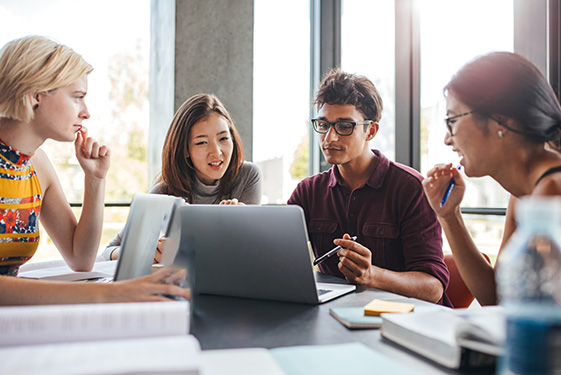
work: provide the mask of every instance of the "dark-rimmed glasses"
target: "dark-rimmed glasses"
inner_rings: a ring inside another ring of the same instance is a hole
[[[324,120],[316,119],[312,119],[311,122],[313,127],[316,132],[320,134],[324,134],[328,133],[330,127],[332,126],[337,134],[343,136],[348,136],[352,134],[356,126],[361,125],[369,125],[375,122],[372,120],[367,120],[355,122],[348,121],[330,122]]]
[[[455,136],[454,135],[451,125],[459,118],[465,116],[469,115],[475,112],[475,111],[472,110],[472,111],[460,114],[450,117],[445,118],[444,120],[446,124],[447,129],[451,137]]]

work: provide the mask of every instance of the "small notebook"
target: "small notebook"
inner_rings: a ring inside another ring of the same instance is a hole
[[[382,318],[378,316],[372,316],[364,315],[364,307],[335,307],[330,309],[330,314],[342,324],[348,328],[353,329],[379,328],[382,323]]]
[[[364,314],[366,315],[379,317],[383,313],[406,313],[410,312],[414,310],[414,304],[409,303],[397,302],[393,302],[376,299],[374,299],[364,307]]]

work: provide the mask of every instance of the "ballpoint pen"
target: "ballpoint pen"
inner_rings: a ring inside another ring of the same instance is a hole
[[[443,197],[441,201],[440,206],[441,207],[445,204],[448,199],[451,192],[455,184],[455,179],[452,177]],[[458,172],[461,168],[461,165],[457,167]]]
[[[326,260],[328,258],[342,249],[342,246],[338,245],[340,246],[337,246],[318,258],[314,260],[313,264],[314,266],[319,264]],[[357,236],[352,236],[350,239],[354,241],[357,239]]]

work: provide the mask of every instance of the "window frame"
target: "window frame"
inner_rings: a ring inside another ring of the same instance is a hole
[[[420,60],[421,53],[419,0],[395,0],[395,44],[400,47],[395,49],[395,92],[396,108],[400,109],[395,116],[395,160],[420,171],[420,145],[421,120],[420,91]],[[532,0],[514,0],[514,50],[530,59],[545,73],[560,99],[561,75],[561,49],[559,45],[561,38],[561,7],[556,0],[545,2],[536,2]],[[321,78],[329,69],[341,65],[341,0],[310,0],[311,50],[311,71],[310,94],[312,100]],[[317,140],[317,135],[310,127],[309,132],[309,174],[313,175],[330,167],[322,157]],[[482,215],[505,215],[506,207],[489,208],[483,207],[462,208],[462,213]],[[316,117],[315,108],[310,109],[310,118]]]

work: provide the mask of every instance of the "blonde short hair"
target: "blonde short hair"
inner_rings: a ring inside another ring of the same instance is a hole
[[[94,69],[81,56],[68,47],[48,38],[40,36],[28,36],[8,42],[0,51],[0,117],[8,118],[27,122],[33,119],[34,114],[30,98],[30,94],[49,91],[72,84],[85,74],[89,73]]]

